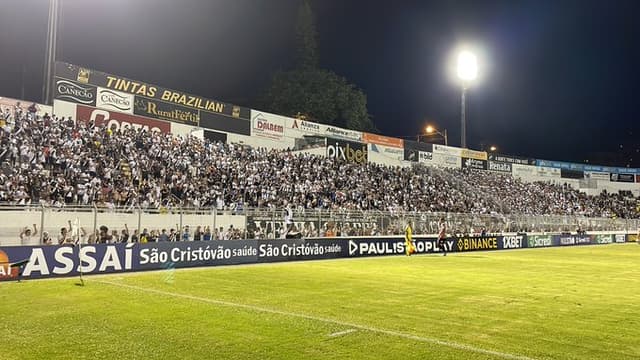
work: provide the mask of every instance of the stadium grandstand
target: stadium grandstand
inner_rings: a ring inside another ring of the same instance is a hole
[[[289,118],[280,125],[272,125],[283,117],[261,112],[251,120],[235,119],[252,123],[252,133],[235,143],[208,136],[198,127],[184,129],[178,134],[159,130],[173,123],[128,115],[130,122],[114,121],[121,116],[115,113],[56,100],[56,108],[75,108],[77,117],[45,114],[38,105],[23,106],[18,100],[3,107],[0,158],[3,171],[0,175],[0,201],[5,209],[45,209],[110,213],[141,213],[148,217],[166,214],[200,214],[198,220],[186,221],[182,217],[166,228],[151,221],[148,228],[132,217],[132,233],[124,229],[126,221],[104,220],[109,226],[94,220],[85,221],[84,242],[157,241],[168,240],[273,238],[286,237],[282,214],[286,207],[292,210],[299,234],[306,237],[359,236],[382,234],[401,234],[406,218],[412,218],[418,233],[435,233],[437,217],[445,214],[455,233],[470,234],[486,231],[493,233],[520,231],[626,230],[637,228],[638,208],[637,189],[610,191],[619,175],[610,173],[601,181],[590,179],[588,172],[581,172],[582,179],[565,177],[565,170],[519,163],[520,159],[464,149],[404,141],[405,150],[382,145],[395,144],[390,138],[364,133],[360,137],[371,143],[325,137],[299,131],[300,125],[313,130],[321,125]],[[64,238],[42,239],[66,224],[65,216],[59,216],[55,225],[33,220],[41,225],[40,241],[32,240],[31,244],[65,242]],[[300,136],[293,143],[262,136],[265,131],[284,133],[285,127]],[[28,221],[17,228],[12,222],[9,234],[2,237],[7,244],[15,243]],[[362,158],[340,157],[335,154],[354,152],[354,148],[361,152]],[[356,131],[333,128],[332,134],[351,136]],[[436,159],[442,150],[442,162],[433,164],[415,159]],[[212,222],[213,214],[228,215]],[[149,126],[145,121],[167,125]]]

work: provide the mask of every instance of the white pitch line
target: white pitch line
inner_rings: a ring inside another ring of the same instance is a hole
[[[355,329],[349,329],[342,331],[333,333],[328,336],[330,337],[337,337],[349,334],[358,331]]]
[[[243,309],[260,312],[300,318],[338,325],[348,328],[354,328],[371,332],[423,342],[481,354],[489,355],[512,360],[536,360],[529,357],[480,348],[474,346],[420,336],[362,325],[355,324],[332,319],[297,313],[289,312],[257,306],[207,298],[171,292],[108,281],[102,280],[94,280],[95,282],[115,286],[172,297],[187,299],[206,303]]]

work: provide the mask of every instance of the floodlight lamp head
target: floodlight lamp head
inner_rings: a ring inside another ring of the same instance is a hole
[[[469,82],[475,80],[477,77],[477,60],[476,56],[472,53],[468,51],[463,51],[458,54],[457,69],[457,74],[459,78],[465,82]]]

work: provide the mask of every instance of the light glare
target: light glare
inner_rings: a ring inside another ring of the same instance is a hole
[[[476,56],[472,53],[468,51],[461,51],[458,56],[458,60],[457,73],[459,78],[465,81],[471,81],[477,78],[477,60]]]

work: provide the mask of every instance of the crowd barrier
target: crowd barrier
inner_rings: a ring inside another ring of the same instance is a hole
[[[178,242],[99,244],[89,245],[17,246],[0,247],[0,281],[68,276],[76,276],[80,274],[99,274],[180,268],[308,260],[400,255],[405,253],[405,242],[403,237],[325,238]],[[580,234],[522,234],[494,236],[472,236],[447,239],[441,249],[435,237],[418,237],[413,240],[418,254],[432,254],[444,251],[451,252],[485,251],[545,247],[619,243],[638,241],[638,235],[618,233]]]

